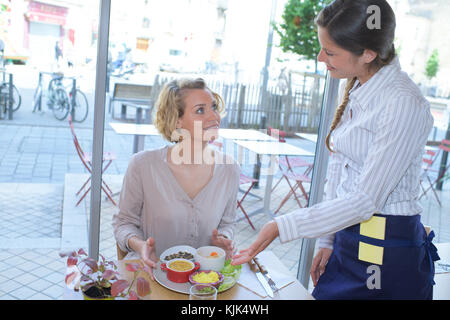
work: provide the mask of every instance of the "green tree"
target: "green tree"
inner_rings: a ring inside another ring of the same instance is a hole
[[[439,69],[439,63],[438,50],[436,49],[434,49],[431,55],[426,64],[425,74],[428,79],[430,80],[435,77]]]
[[[317,56],[320,51],[320,45],[318,41],[317,30],[314,21],[315,18],[323,7],[330,3],[333,0],[287,0],[282,18],[283,22],[278,25],[274,24],[274,29],[280,37],[280,46],[283,52],[291,52],[299,55],[300,59],[315,60],[315,71],[317,74]]]

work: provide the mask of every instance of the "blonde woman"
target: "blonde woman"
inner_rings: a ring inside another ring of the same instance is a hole
[[[140,257],[149,267],[154,268],[160,254],[168,248],[177,245],[189,245],[195,248],[207,245],[214,245],[224,248],[229,258],[233,251],[233,238],[240,169],[236,162],[218,151],[209,148],[209,142],[217,137],[224,106],[222,98],[207,87],[203,79],[179,79],[170,82],[164,86],[156,103],[156,114],[155,125],[163,137],[174,144],[157,150],[139,152],[131,158],[123,183],[119,204],[119,211],[113,218],[114,235],[121,250],[128,252],[127,258]]]
[[[429,104],[418,88],[401,69],[394,47],[395,15],[386,0],[336,0],[321,11],[316,20],[319,41],[322,48],[317,59],[326,64],[332,78],[348,79],[343,101],[337,109],[326,143],[332,154],[327,171],[326,200],[309,208],[300,209],[277,218],[263,227],[254,243],[233,258],[232,264],[244,263],[268,246],[277,236],[283,243],[299,238],[320,238],[318,251],[312,263],[311,274],[315,287],[312,293],[316,299],[432,299],[434,268],[433,261],[439,259],[436,249],[432,243],[433,234],[427,234],[420,220],[421,207],[418,203],[419,182],[422,154],[433,123]],[[330,136],[334,144],[331,149]]]

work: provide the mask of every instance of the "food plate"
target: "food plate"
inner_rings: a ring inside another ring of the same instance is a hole
[[[189,294],[189,290],[192,284],[190,282],[182,283],[176,283],[171,281],[167,279],[167,275],[161,268],[161,264],[165,262],[159,261],[154,271],[155,280],[161,285],[166,288],[173,291],[184,294]],[[231,286],[227,286],[222,291],[219,286],[218,294],[219,293],[226,291],[234,286],[237,282],[240,272],[234,277],[225,277],[232,281]]]
[[[176,246],[169,248],[163,252],[160,256],[160,260],[164,263],[165,262],[167,262],[171,260],[166,260],[165,258],[170,255],[175,254],[181,251],[182,252],[186,252],[192,254],[193,258],[192,259],[188,259],[194,261],[194,257],[196,253],[196,249],[190,246],[184,245],[178,245],[180,246]]]

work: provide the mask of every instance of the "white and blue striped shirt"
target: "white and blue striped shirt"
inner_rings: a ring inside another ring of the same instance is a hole
[[[285,242],[300,238],[321,238],[318,246],[332,248],[335,233],[345,228],[359,223],[368,219],[375,213],[406,216],[420,214],[422,210],[417,199],[419,192],[419,179],[424,148],[433,123],[428,101],[424,98],[419,89],[401,69],[399,61],[396,57],[389,65],[383,67],[365,83],[361,86],[357,80],[350,92],[349,101],[339,125],[332,134],[333,150],[328,166],[325,201],[308,208],[299,209],[276,218],[281,242]]]

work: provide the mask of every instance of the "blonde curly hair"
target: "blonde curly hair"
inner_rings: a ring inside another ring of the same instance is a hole
[[[220,95],[210,89],[202,78],[182,78],[173,80],[164,85],[156,102],[156,115],[154,123],[157,129],[165,139],[171,142],[177,142],[172,140],[172,134],[176,129],[177,120],[183,116],[185,108],[184,99],[187,91],[193,89],[200,89],[209,91],[212,95],[217,105],[217,110],[222,118],[225,114],[224,112],[225,108],[224,101]]]

